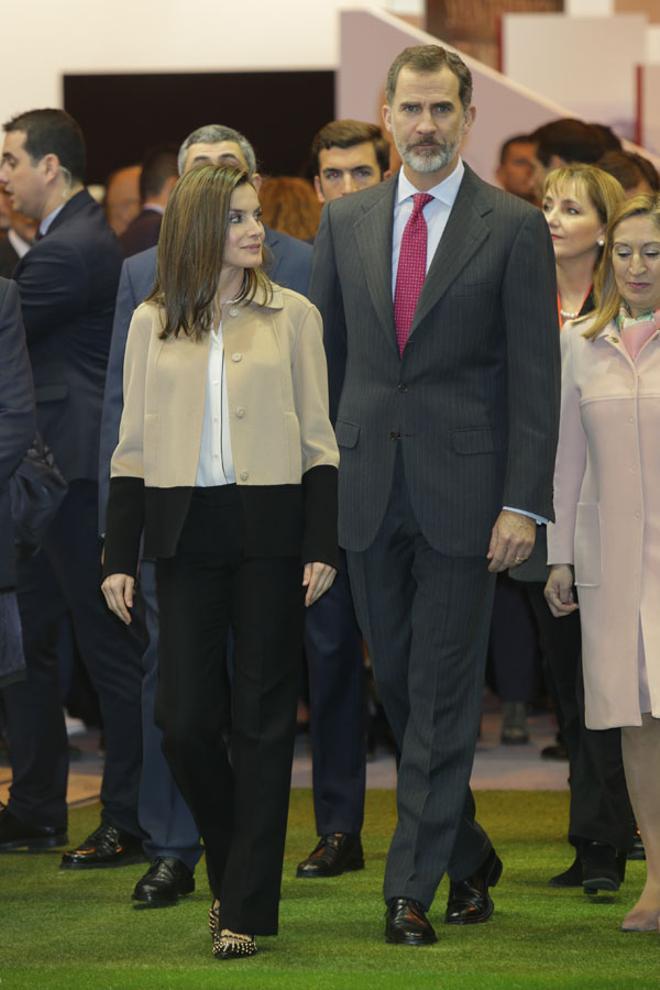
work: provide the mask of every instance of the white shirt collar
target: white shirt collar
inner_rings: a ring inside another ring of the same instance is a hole
[[[456,166],[452,173],[435,186],[428,190],[428,194],[439,200],[451,208],[454,204],[465,172],[464,164],[459,156]],[[420,192],[406,177],[403,168],[399,171],[396,203],[398,204]]]

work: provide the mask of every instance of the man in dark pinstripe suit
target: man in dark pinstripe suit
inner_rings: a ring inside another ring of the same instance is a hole
[[[393,63],[388,78],[384,119],[404,163],[401,172],[381,185],[328,205],[316,243],[310,295],[324,316],[333,414],[340,451],[340,542],[348,551],[349,571],[360,623],[370,646],[379,690],[401,753],[397,793],[398,821],[385,869],[386,937],[389,942],[420,945],[437,940],[427,915],[443,873],[451,880],[446,923],[461,924],[485,921],[494,909],[489,890],[498,880],[503,866],[477,821],[469,781],[478,727],[484,666],[495,573],[521,562],[532,551],[537,521],[552,518],[552,480],[558,416],[559,370],[553,252],[542,213],[480,180],[459,157],[459,146],[474,117],[469,70],[458,56],[434,45],[405,50]]]

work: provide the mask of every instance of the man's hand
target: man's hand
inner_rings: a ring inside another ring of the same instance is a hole
[[[545,597],[551,612],[557,618],[565,616],[578,609],[578,604],[574,601],[573,588],[573,576],[572,569],[568,564],[552,565],[544,591]]]
[[[535,543],[537,525],[534,519],[508,510],[502,510],[495,523],[492,532],[487,557],[490,563],[488,568],[489,572],[501,572],[524,562],[530,555]]]
[[[305,606],[308,607],[321,597],[333,584],[337,571],[329,565],[319,562],[314,562],[305,564],[302,585],[308,589],[305,596]]]
[[[129,611],[134,605],[134,595],[135,579],[129,575],[121,574],[113,574],[107,576],[102,583],[101,588],[107,604],[111,611],[121,619],[128,626],[131,622],[131,616]]]

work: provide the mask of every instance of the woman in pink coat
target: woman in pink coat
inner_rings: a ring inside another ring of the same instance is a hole
[[[575,611],[572,584],[579,589],[587,727],[597,729],[621,726],[626,781],[647,854],[647,880],[640,899],[621,925],[625,931],[651,931],[660,924],[660,194],[639,196],[620,205],[608,225],[604,263],[596,276],[596,313],[567,327],[562,334],[562,411],[555,477],[555,524],[548,527],[548,558],[551,568],[545,595],[555,617]]]

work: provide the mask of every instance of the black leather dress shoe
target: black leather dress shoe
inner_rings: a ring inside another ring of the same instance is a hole
[[[426,916],[425,910],[421,904],[415,900],[400,897],[390,899],[387,904],[386,915],[385,938],[387,942],[392,944],[419,945],[427,945],[435,943],[437,939],[436,933]]]
[[[582,886],[587,894],[596,894],[600,890],[614,892],[618,890],[625,876],[626,854],[618,852],[614,847],[608,844],[594,841],[590,841],[585,843],[581,852],[583,873]]]
[[[360,836],[342,833],[334,833],[321,837],[317,845],[310,855],[298,865],[296,873],[297,878],[320,878],[337,876],[345,872],[359,870],[364,868],[364,859]]]
[[[133,900],[146,907],[157,907],[174,905],[180,897],[191,893],[196,889],[193,874],[185,864],[175,857],[157,857],[149,869],[137,883],[132,896]]]
[[[61,869],[87,869],[112,867],[133,864],[145,860],[141,840],[132,834],[123,831],[108,823],[103,823],[76,848],[65,852],[60,865]]]
[[[579,853],[576,853],[574,861],[569,868],[561,873],[554,876],[549,880],[549,885],[554,887],[571,888],[577,888],[582,886],[583,876],[583,870],[582,861]]]
[[[0,812],[0,852],[9,852],[19,850],[38,851],[68,844],[68,837],[65,828],[58,829],[53,827],[38,827],[25,824],[15,817],[9,809],[5,807]]]
[[[479,869],[471,876],[461,881],[451,881],[445,920],[447,924],[461,925],[482,923],[488,920],[493,913],[494,905],[489,893],[489,887],[494,887],[500,879],[503,867],[502,862],[492,848]]]

